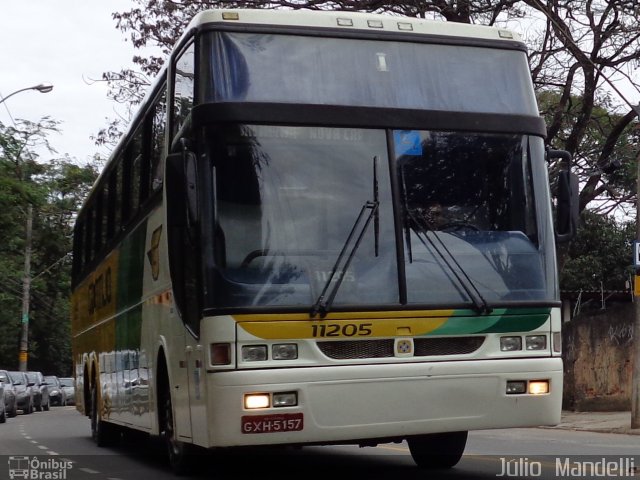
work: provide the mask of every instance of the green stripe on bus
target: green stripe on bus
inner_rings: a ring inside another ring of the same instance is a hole
[[[117,299],[117,311],[122,313],[117,316],[115,338],[117,351],[140,349],[142,314],[142,308],[141,301],[143,288],[145,252],[146,230],[147,223],[144,222],[126,238],[121,246],[118,266]]]
[[[120,253],[118,265],[117,302],[117,311],[121,311],[134,305],[140,302],[142,295],[144,271],[146,228],[146,222],[144,222],[126,238],[120,248]]]
[[[524,332],[535,330],[544,324],[549,318],[550,312],[550,308],[541,308],[537,309],[496,309],[492,315],[480,316],[474,313],[471,315],[459,316],[460,311],[456,311],[447,321],[444,325],[428,333],[428,335],[451,335],[485,333]]]

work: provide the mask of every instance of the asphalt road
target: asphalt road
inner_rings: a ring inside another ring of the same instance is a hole
[[[425,472],[415,467],[405,444],[386,444],[375,448],[347,446],[315,447],[261,450],[202,456],[192,479],[241,479],[253,477],[261,479],[306,478],[313,476],[330,476],[332,480],[349,479],[398,479],[409,480],[430,478],[464,480],[494,479],[499,476],[510,478],[599,478],[619,478],[640,478],[640,436],[536,428],[471,432],[463,460],[449,471]],[[51,480],[152,480],[177,479],[167,466],[162,444],[135,436],[127,437],[117,448],[97,448],[90,438],[89,420],[70,407],[54,407],[49,411],[17,416],[0,425],[0,479],[10,478],[11,474]]]

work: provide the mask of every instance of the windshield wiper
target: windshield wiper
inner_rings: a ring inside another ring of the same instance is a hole
[[[340,252],[319,297],[312,307],[310,313],[312,318],[319,314],[320,318],[324,318],[327,314],[333,302],[350,264],[363,238],[372,219],[374,219],[375,244],[374,248],[375,256],[378,256],[379,242],[379,216],[378,211],[379,203],[377,169],[377,157],[373,158],[373,201],[366,201],[362,207]],[[346,256],[347,250],[356,235],[358,236]],[[358,228],[364,218],[364,222],[358,230]],[[331,285],[335,277],[335,283]],[[345,264],[341,268],[341,263]]]
[[[427,249],[430,247],[436,252],[448,269],[455,277],[458,283],[463,289],[474,304],[474,309],[480,314],[490,314],[493,310],[482,295],[471,279],[440,237],[438,233],[430,229],[425,220],[414,215],[405,204],[405,210],[412,224],[419,228],[410,227],[416,234],[418,238]]]

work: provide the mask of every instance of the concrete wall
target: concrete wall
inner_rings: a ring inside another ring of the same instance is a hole
[[[565,373],[563,407],[568,410],[583,411],[631,411],[631,385],[632,369],[634,305],[629,302],[601,309],[584,312],[563,324],[563,353]]]

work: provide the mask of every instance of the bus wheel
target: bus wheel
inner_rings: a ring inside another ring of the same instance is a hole
[[[97,388],[93,387],[91,391],[91,430],[92,438],[99,447],[106,447],[115,445],[119,439],[119,432],[118,428],[114,426],[102,421],[99,414],[99,408],[97,394]]]
[[[428,469],[439,469],[450,468],[456,465],[462,457],[466,444],[468,432],[465,431],[461,432],[451,432],[423,435],[408,438],[407,440],[412,457],[418,467]]]
[[[167,380],[163,389],[161,400],[162,428],[161,433],[167,447],[169,463],[174,473],[178,475],[187,475],[193,472],[192,445],[178,440],[176,435],[171,398],[171,394],[168,386],[169,382]]]

